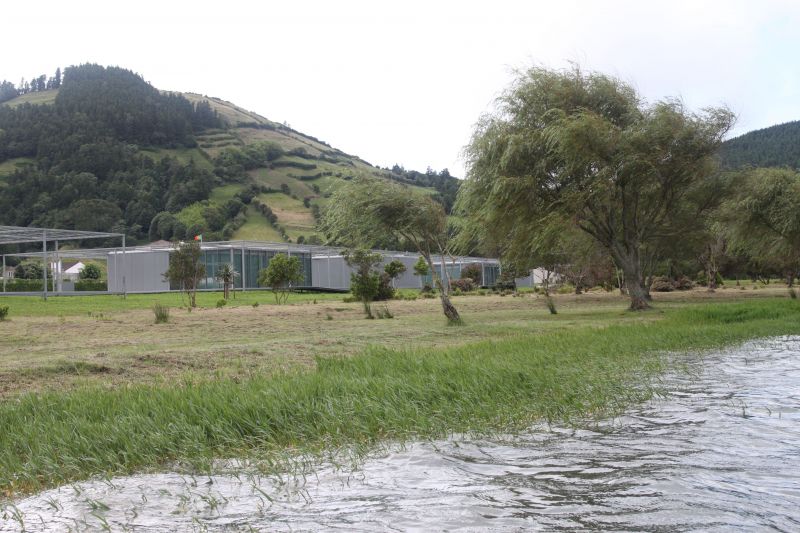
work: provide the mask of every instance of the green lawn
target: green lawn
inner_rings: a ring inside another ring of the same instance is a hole
[[[181,293],[168,293],[144,294],[133,294],[125,296],[109,295],[49,296],[46,302],[39,296],[0,296],[0,305],[8,305],[11,309],[11,318],[25,316],[51,316],[51,317],[117,313],[150,308],[156,303],[173,307],[186,307],[188,299]],[[275,303],[271,291],[257,290],[235,292],[235,296],[229,300],[228,305],[232,307],[241,306],[249,306],[255,303],[270,305]],[[316,301],[341,301],[344,295],[335,293],[304,293],[299,292],[290,294],[288,304]],[[197,293],[197,307],[209,309],[214,308],[223,296],[221,291]]]
[[[234,198],[235,195],[243,190],[243,186],[238,184],[229,184],[226,185],[215,187],[212,191],[209,199],[213,202],[221,205]]]
[[[236,240],[252,240],[272,242],[283,242],[283,240],[278,232],[260,212],[254,208],[249,207],[247,213],[247,220],[245,224],[235,232],[231,239]]]

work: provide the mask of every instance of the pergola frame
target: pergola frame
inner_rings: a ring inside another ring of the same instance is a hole
[[[98,232],[61,229],[11,226],[0,226],[0,245],[42,242],[42,251],[34,253],[10,253],[2,255],[2,283],[3,293],[6,294],[6,257],[41,257],[43,261],[43,284],[42,297],[46,300],[48,296],[48,285],[47,281],[48,265],[48,243],[53,242],[54,246],[53,255],[57,261],[66,254],[59,251],[59,245],[63,241],[98,239],[121,238],[122,252],[122,295],[126,296],[126,263],[125,259],[126,245],[126,235],[121,233]],[[57,276],[53,276],[54,282]]]

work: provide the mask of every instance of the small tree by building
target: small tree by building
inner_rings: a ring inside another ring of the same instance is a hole
[[[186,293],[189,299],[191,307],[196,307],[196,291],[201,279],[205,274],[205,266],[200,262],[202,251],[199,242],[192,241],[178,244],[170,254],[168,271],[164,273],[164,278],[172,284],[180,287],[180,289]]]
[[[342,255],[345,261],[350,267],[355,269],[355,272],[351,273],[351,291],[354,297],[361,301],[367,318],[374,318],[371,309],[371,303],[378,295],[381,282],[380,275],[374,268],[381,263],[382,258],[381,254],[372,252],[364,249],[345,250]]]
[[[272,288],[277,304],[282,304],[286,302],[294,284],[302,282],[304,278],[302,267],[298,257],[290,257],[286,254],[278,254],[271,258],[266,268],[259,270],[258,281],[259,286]]]
[[[230,290],[239,274],[229,262],[220,266],[215,276],[215,278],[223,284],[224,299],[226,300],[229,298]]]
[[[86,265],[79,273],[78,277],[82,280],[99,280],[102,274],[100,268],[95,264],[91,263]]]

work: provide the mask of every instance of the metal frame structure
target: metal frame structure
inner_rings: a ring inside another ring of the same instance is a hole
[[[122,295],[126,295],[125,281],[126,275],[126,263],[125,259],[126,247],[126,234],[116,233],[72,230],[61,229],[11,226],[0,226],[0,245],[32,243],[42,242],[42,252],[29,252],[7,253],[2,255],[3,278],[2,283],[3,294],[7,294],[5,273],[6,267],[6,257],[41,257],[43,262],[43,284],[42,297],[46,300],[48,296],[48,258],[53,257],[58,261],[63,257],[77,256],[90,257],[96,250],[63,251],[59,249],[61,242],[94,239],[121,238],[121,248],[123,260]],[[60,280],[55,279],[61,274],[59,270],[58,276],[53,276],[55,293],[59,293]],[[52,255],[48,256],[48,245],[52,241],[54,245]]]

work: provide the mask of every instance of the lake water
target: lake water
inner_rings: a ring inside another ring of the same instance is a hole
[[[240,474],[190,477],[173,474],[143,475],[65,486],[17,502],[5,511],[16,516],[0,523],[0,531],[18,531],[20,516],[29,532],[99,529],[170,532],[187,530],[370,531],[516,531],[543,530],[705,531],[756,530],[800,531],[800,336],[751,342],[734,349],[698,356],[675,356],[680,369],[663,378],[664,397],[631,409],[626,416],[601,422],[591,429],[535,428],[516,438],[415,443],[366,460],[356,472],[323,466],[304,479],[288,477],[286,482]]]

